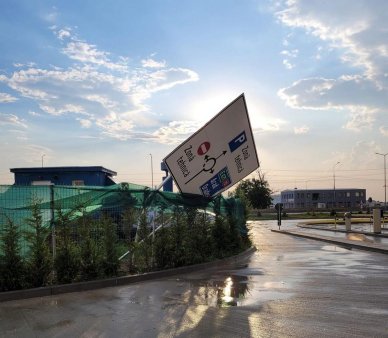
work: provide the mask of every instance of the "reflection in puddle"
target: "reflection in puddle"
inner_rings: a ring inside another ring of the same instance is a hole
[[[368,238],[364,235],[362,234],[352,233],[348,233],[346,236],[347,239],[357,241],[362,241],[366,242],[373,243],[374,241]]]
[[[190,280],[191,284],[191,287],[199,287],[194,298],[197,304],[201,304],[214,307],[221,307],[240,306],[249,292],[249,279],[247,276],[235,275],[230,275],[224,279],[215,278],[208,280]]]
[[[245,296],[248,291],[248,285],[247,280],[249,279],[245,276],[234,276],[230,277],[227,277],[223,284],[219,285],[217,291],[217,302],[218,306],[223,307],[236,306],[240,305],[240,300],[245,298]]]
[[[324,245],[323,247],[322,245],[322,250],[328,251],[343,252],[347,252],[352,249],[351,247],[347,248],[343,246],[335,245]]]

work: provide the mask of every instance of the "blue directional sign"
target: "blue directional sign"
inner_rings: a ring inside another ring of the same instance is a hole
[[[229,142],[229,146],[230,152],[234,152],[237,149],[243,144],[245,143],[247,139],[246,137],[245,130],[238,135],[231,141]]]
[[[201,187],[202,194],[206,197],[212,197],[222,190],[226,187],[227,187],[232,183],[227,166],[219,172],[205,183]]]

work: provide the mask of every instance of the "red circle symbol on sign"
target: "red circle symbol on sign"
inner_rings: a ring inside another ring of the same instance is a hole
[[[207,142],[204,142],[199,146],[197,151],[198,155],[203,155],[207,153],[210,148],[210,143],[206,141]]]

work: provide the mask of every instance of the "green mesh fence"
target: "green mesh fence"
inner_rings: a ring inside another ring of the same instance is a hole
[[[23,232],[29,229],[26,221],[32,214],[31,205],[38,204],[44,226],[53,229],[58,219],[59,210],[74,220],[86,215],[91,219],[98,219],[103,214],[107,215],[112,218],[117,226],[117,232],[119,239],[128,236],[123,229],[123,218],[126,210],[147,210],[149,216],[157,219],[161,214],[166,218],[178,209],[193,208],[210,218],[216,213],[226,217],[233,217],[241,234],[245,235],[247,231],[245,223],[243,207],[238,199],[218,197],[210,200],[200,196],[187,196],[176,193],[156,191],[143,186],[125,183],[103,187],[84,186],[80,187],[64,186],[18,186],[0,185],[0,236],[4,231],[5,225],[10,221],[18,225]],[[26,241],[22,239],[21,247],[23,255],[29,251]]]

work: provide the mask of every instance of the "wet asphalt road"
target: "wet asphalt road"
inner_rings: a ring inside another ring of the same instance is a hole
[[[277,228],[273,221],[251,223],[254,242],[259,250],[248,259],[235,266],[231,266],[119,287],[47,297],[0,303],[0,337],[202,337],[388,337],[388,256],[383,254],[347,249],[321,242],[269,232],[270,228]]]

